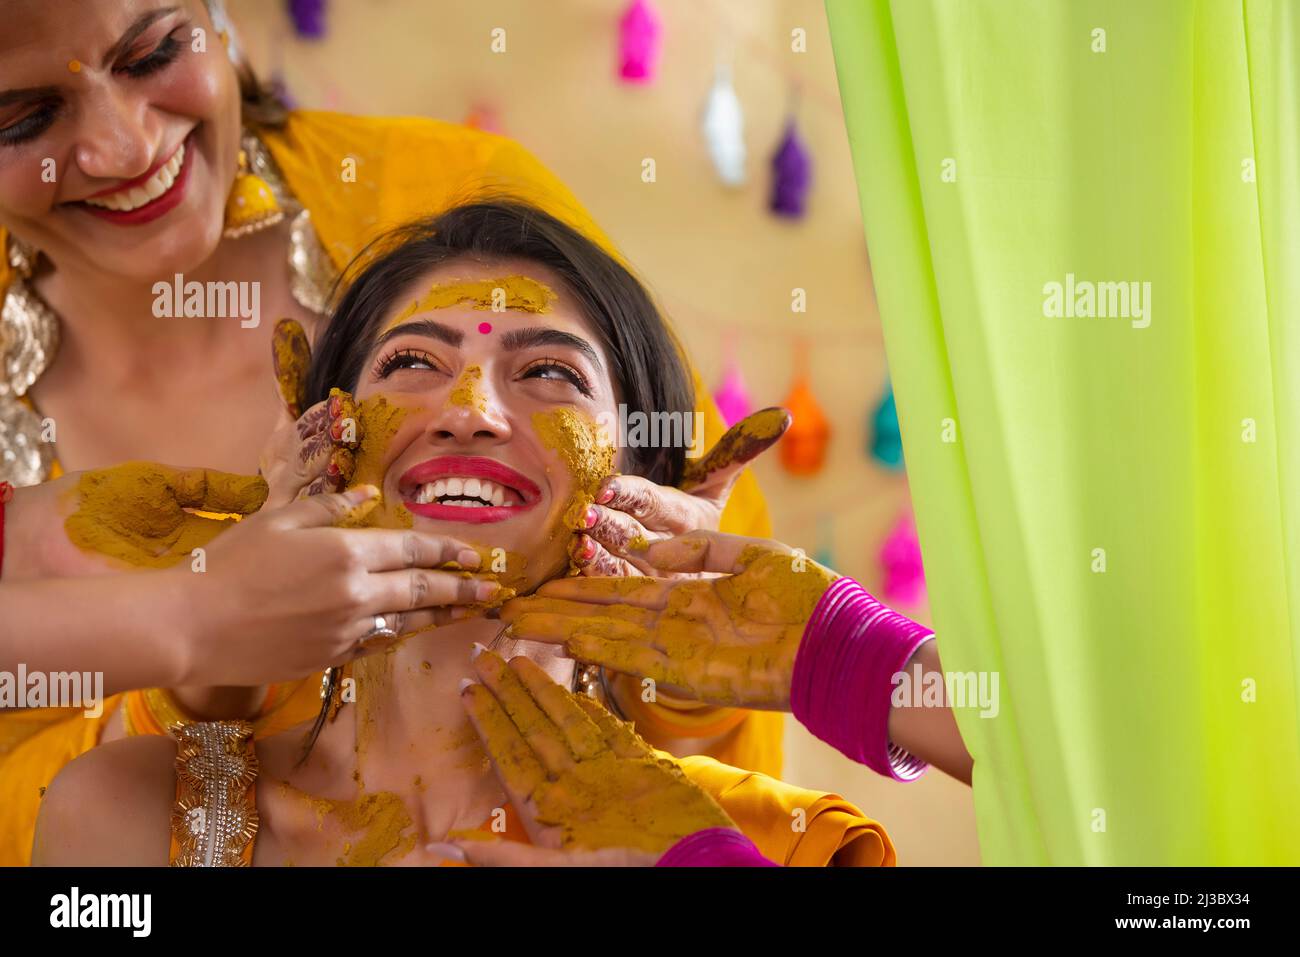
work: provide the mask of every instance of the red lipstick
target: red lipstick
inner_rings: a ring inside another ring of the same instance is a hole
[[[129,211],[111,210],[81,202],[76,204],[84,212],[117,225],[141,225],[157,219],[169,212],[182,202],[185,196],[188,177],[193,161],[193,133],[184,139],[185,157],[172,185],[163,195],[145,205]],[[134,179],[94,194],[90,198],[98,198],[138,186],[148,180],[175,155],[175,150],[165,158],[160,160],[146,173]]]
[[[533,482],[514,469],[496,460],[480,456],[462,456],[450,455],[429,460],[412,467],[401,476],[398,486],[405,507],[414,514],[436,520],[472,524],[492,523],[508,520],[535,506],[541,500],[541,489]],[[448,476],[486,479],[505,487],[513,492],[518,504],[498,506],[477,506],[465,507],[434,502],[418,503],[412,500],[420,486]]]

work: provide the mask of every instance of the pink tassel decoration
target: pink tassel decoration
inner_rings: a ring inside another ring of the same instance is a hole
[[[463,122],[467,126],[488,133],[501,134],[503,129],[499,113],[495,107],[486,103],[479,102],[472,105]]]
[[[752,412],[752,403],[739,366],[734,357],[734,348],[728,345],[727,363],[722,382],[714,393],[713,398],[725,423],[728,428]]]
[[[619,74],[624,83],[648,84],[653,82],[657,71],[660,51],[661,21],[649,0],[633,0],[624,13],[620,21],[620,41]]]
[[[919,541],[910,509],[906,509],[882,546],[879,557],[883,571],[882,596],[886,603],[907,606],[915,606],[923,602],[926,594],[926,586]]]

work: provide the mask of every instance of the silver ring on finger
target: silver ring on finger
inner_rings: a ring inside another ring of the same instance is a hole
[[[359,647],[363,648],[376,640],[389,640],[397,638],[399,633],[394,626],[398,623],[396,615],[387,616],[381,615],[375,615],[373,621],[373,626],[361,639]]]

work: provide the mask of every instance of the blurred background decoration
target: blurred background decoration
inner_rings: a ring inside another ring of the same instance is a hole
[[[929,621],[905,475],[892,452],[897,426],[825,15],[821,0],[473,0],[350,0],[274,3],[228,0],[228,7],[258,73],[281,84],[296,106],[373,115],[421,115],[510,135],[532,151],[572,189],[630,260],[674,324],[708,387],[743,408],[780,404],[794,388],[825,420],[795,422],[815,434],[793,456],[803,468],[781,468],[793,453],[782,448],[754,466],[770,507],[775,537],[833,564],[920,621]],[[905,865],[979,864],[971,791],[935,771],[907,786],[884,780],[848,761],[786,719],[786,780],[842,793],[888,827]],[[735,95],[716,115],[719,81]],[[504,52],[492,52],[493,29],[505,29]],[[655,159],[655,182],[641,179],[646,158]]]

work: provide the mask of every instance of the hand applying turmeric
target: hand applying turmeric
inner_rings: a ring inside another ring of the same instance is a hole
[[[462,702],[532,843],[453,838],[428,848],[454,859],[485,866],[648,866],[657,863],[695,863],[702,852],[722,846],[731,857],[707,862],[769,866],[711,797],[686,777],[673,761],[658,755],[627,726],[591,699],[566,690],[526,657],[514,657],[508,664],[492,652],[477,647],[473,665],[481,683],[466,681],[462,689]]]
[[[945,685],[932,632],[879,603],[853,580],[839,576],[780,543],[701,531],[650,545],[647,554],[656,567],[673,572],[722,574],[711,579],[598,578],[562,580],[545,584],[533,597],[511,600],[501,610],[514,638],[564,644],[570,655],[622,673],[648,677],[670,694],[682,692],[706,703],[792,711],[814,734],[880,773],[903,780],[915,779],[930,762],[969,784],[972,764],[945,694],[941,703],[892,702],[900,673],[919,686]]]
[[[670,570],[655,567],[646,552],[652,543],[699,529],[716,530],[731,492],[746,467],[781,438],[792,422],[789,411],[774,406],[751,414],[728,429],[714,446],[698,458],[688,460],[678,488],[661,485],[635,475],[611,475],[600,484],[587,511],[585,532],[575,546],[576,559],[582,566],[582,574],[598,576],[637,575],[675,576]]]

